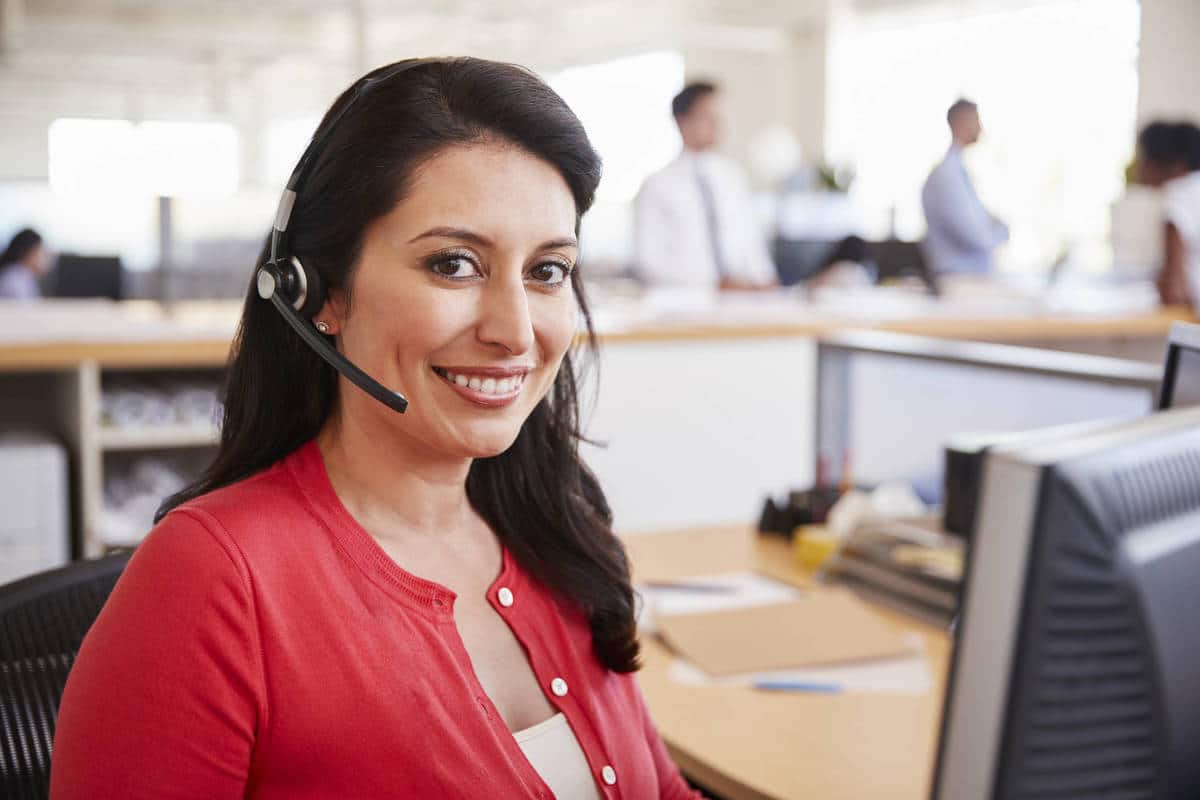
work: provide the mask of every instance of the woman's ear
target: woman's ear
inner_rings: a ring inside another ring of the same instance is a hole
[[[343,292],[332,291],[328,293],[324,303],[318,312],[313,318],[313,322],[325,335],[338,335],[344,326],[346,304]]]

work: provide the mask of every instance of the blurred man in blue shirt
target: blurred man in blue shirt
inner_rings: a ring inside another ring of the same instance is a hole
[[[923,245],[925,256],[933,270],[939,273],[968,273],[981,274],[990,272],[994,248],[1008,239],[1008,227],[985,209],[975,192],[962,160],[963,149],[974,144],[982,132],[977,105],[961,98],[950,107],[947,117],[952,136],[952,143],[946,156],[931,172],[922,189],[922,203],[928,230]]]

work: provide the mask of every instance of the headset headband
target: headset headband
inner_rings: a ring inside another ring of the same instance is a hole
[[[311,171],[339,123],[358,102],[380,84],[424,62],[418,58],[398,64],[380,75],[363,77],[358,83],[349,99],[324,126],[315,133],[291,174],[278,206],[272,230],[269,261],[274,262],[289,255],[286,246],[286,233],[291,214],[297,197],[307,180]]]

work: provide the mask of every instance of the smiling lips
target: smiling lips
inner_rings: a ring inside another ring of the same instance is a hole
[[[479,368],[457,367],[452,368],[434,367],[434,371],[461,396],[475,404],[487,407],[499,407],[509,404],[518,397],[526,376],[529,372],[529,368]]]

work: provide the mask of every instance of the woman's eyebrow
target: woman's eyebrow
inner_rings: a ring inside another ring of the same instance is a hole
[[[444,238],[455,239],[487,247],[492,246],[493,242],[489,238],[468,229],[440,226],[428,230],[411,239],[408,243],[411,244],[426,238]],[[543,250],[561,247],[578,247],[578,241],[574,236],[551,239],[541,244],[538,249]]]

